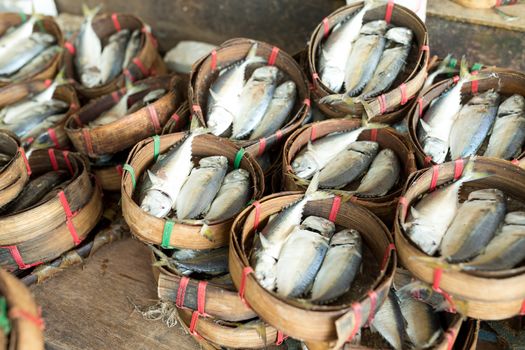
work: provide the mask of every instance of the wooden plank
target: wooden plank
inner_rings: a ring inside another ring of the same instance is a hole
[[[429,0],[427,7],[427,14],[433,16],[438,16],[453,21],[458,21],[483,25],[510,30],[521,31],[525,31],[525,4],[521,4],[499,7],[499,9],[509,15],[517,17],[517,19],[512,21],[506,21],[492,9],[477,9],[467,8],[449,0]]]
[[[186,335],[179,326],[169,328],[160,321],[145,321],[133,308],[128,298],[140,305],[145,306],[154,304],[156,299],[156,288],[152,273],[148,248],[136,240],[129,238],[104,247],[88,260],[85,265],[72,267],[44,283],[30,287],[38,303],[42,307],[45,324],[46,349],[62,350],[99,349],[119,349],[195,350],[200,348],[190,335]]]

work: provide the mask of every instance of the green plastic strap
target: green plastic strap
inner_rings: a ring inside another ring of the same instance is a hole
[[[449,67],[454,68],[456,67],[457,63],[457,59],[455,58],[451,58],[449,63]]]
[[[477,71],[481,70],[481,69],[483,65],[480,63],[476,63],[472,66],[471,71]]]
[[[170,220],[167,220],[164,226],[164,230],[163,230],[161,246],[163,248],[168,249],[172,248],[170,245],[170,241],[173,228],[174,224],[174,222]]]
[[[157,160],[160,153],[160,137],[157,135],[152,136],[152,137],[154,144],[154,158],[155,162]]]
[[[241,148],[237,153],[234,160],[234,169],[238,169],[240,166],[241,161],[243,157],[246,152],[244,148]]]
[[[27,15],[23,12],[19,12],[18,14],[21,19],[22,23],[26,22],[27,20]]]
[[[7,316],[7,303],[5,297],[0,297],[0,327],[3,330],[4,334],[8,334],[10,331],[10,324],[9,320]]]
[[[130,174],[133,187],[134,189],[136,186],[136,179],[135,172],[132,166],[128,164],[124,164],[123,169],[124,170],[129,172]]]

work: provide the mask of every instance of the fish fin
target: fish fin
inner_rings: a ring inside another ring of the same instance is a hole
[[[421,126],[426,134],[428,134],[430,133],[432,129],[430,125],[421,118],[419,120]]]
[[[55,77],[54,82],[56,86],[68,84],[69,83],[65,76],[65,68],[62,68]]]
[[[415,219],[418,219],[420,216],[420,214],[414,206],[410,206],[410,212],[411,216]]]
[[[469,80],[471,76],[469,69],[468,63],[464,55],[461,60],[460,67],[460,78],[464,80]]]
[[[147,171],[147,175],[152,184],[152,187],[150,188],[157,188],[162,185],[163,181],[159,176],[155,175],[152,171],[148,169]]]
[[[201,236],[205,237],[205,238],[211,242],[215,241],[214,240],[213,233],[208,225],[206,221],[204,221],[200,231]]]
[[[311,195],[317,191],[319,186],[319,171],[316,171],[312,178],[308,187],[305,194],[306,196],[310,196]]]
[[[477,157],[475,156],[471,156],[473,157],[470,157],[467,164],[464,169],[463,174],[459,180],[460,181],[465,182],[469,181],[473,181],[489,177],[495,174],[488,172],[482,172],[475,170],[475,164],[474,164]]]
[[[258,235],[259,241],[263,250],[265,250],[269,248],[271,244],[270,243],[266,237],[262,234],[261,233]]]
[[[100,4],[92,8],[89,8],[87,4],[84,1],[82,4],[82,11],[85,18],[94,18],[101,9],[102,8],[102,4]]]
[[[209,93],[212,99],[215,103],[219,102],[220,100],[219,96],[211,89],[213,88],[210,88],[209,91]]]

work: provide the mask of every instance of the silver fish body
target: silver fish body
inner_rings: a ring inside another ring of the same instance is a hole
[[[302,221],[301,226],[306,229],[316,232],[320,234],[324,237],[331,238],[335,230],[335,224],[331,221],[327,219],[321,217],[315,216],[308,216]]]
[[[37,21],[42,18],[39,16],[31,16],[28,21],[27,21],[10,31],[9,31],[0,37],[0,51],[5,52],[11,48],[18,45],[29,38],[33,32],[34,26]]]
[[[272,99],[273,94],[275,90],[278,68],[271,66],[265,66],[255,70],[243,89],[239,97],[239,106],[238,112],[233,122],[233,128],[232,137],[236,139],[241,139],[247,136],[261,121]]]
[[[219,191],[212,203],[209,210],[205,216],[205,220],[212,221],[218,221],[231,218],[241,211],[246,205],[248,201],[250,189],[250,175],[245,169],[237,169],[230,172],[225,176]]]
[[[431,306],[410,296],[404,296],[399,298],[400,309],[403,316],[407,323],[406,332],[409,339],[416,349],[421,349],[428,348],[434,345],[443,332],[440,325],[438,316],[434,311]]]
[[[372,329],[376,330],[395,350],[399,350],[403,349],[405,338],[405,331],[406,321],[401,312],[397,297],[394,291],[390,290],[386,299],[382,306],[377,311],[371,325]]]
[[[10,76],[10,79],[14,81],[19,81],[25,77],[32,76],[39,72],[51,62],[54,57],[60,53],[62,49],[58,45],[53,45],[47,48],[34,59],[25,65],[14,75]]]
[[[492,90],[488,90],[470,99],[467,104],[461,108],[451,130],[449,139],[451,160],[467,157],[475,155],[492,128],[495,120],[500,98],[498,93]]]
[[[353,143],[346,149],[333,158],[320,172],[319,179],[321,188],[341,188],[355,180],[365,173],[378,151],[379,147],[378,142],[366,141],[358,141]]]
[[[176,201],[177,218],[181,220],[184,219],[192,219],[196,218],[208,209],[219,190],[228,166],[228,161],[226,157],[222,156],[212,156],[203,158],[199,162],[199,168],[194,168],[182,187]]]
[[[134,30],[131,34],[131,35],[126,45],[125,53],[124,58],[122,64],[122,69],[126,68],[132,60],[132,59],[136,57],[140,49],[141,39],[141,31],[137,30]]]
[[[397,182],[399,179],[401,165],[394,151],[390,149],[383,149],[377,154],[356,191],[360,195],[373,197],[382,196],[388,193]]]
[[[63,120],[67,113],[60,113],[58,114],[54,114],[45,118],[42,122],[37,125],[27,132],[25,136],[26,139],[33,139],[34,141],[33,143],[38,142],[41,134],[47,134],[48,129],[56,125]],[[55,146],[53,142],[49,147]],[[32,144],[32,148],[34,149]]]
[[[269,135],[275,132],[283,125],[290,114],[295,103],[296,89],[296,84],[292,81],[286,81],[276,88],[271,101],[261,121],[250,135],[249,140],[258,139]]]
[[[84,19],[75,43],[76,52],[75,59],[75,63],[78,75],[79,75],[83,84],[87,86],[94,86],[98,84],[100,80],[100,71],[98,67],[101,61],[102,49],[102,45],[101,41],[93,28],[92,23],[94,18],[100,9],[100,7],[97,7],[91,10],[84,6]]]
[[[336,299],[348,291],[360,268],[362,259],[362,240],[360,234],[355,229],[338,231],[332,238],[330,242],[330,246],[313,284],[311,298],[313,302],[320,303],[325,303]]]
[[[498,227],[504,219],[506,207],[506,197],[500,190],[494,189],[484,189],[471,192],[467,200],[461,204],[454,219],[445,234],[442,241],[440,248],[441,255],[451,262],[457,262],[464,261],[473,257],[481,252],[494,236]]]
[[[5,124],[2,126],[14,132],[19,138],[25,138],[27,133],[44,121],[46,118],[66,111],[69,105],[63,101],[59,100],[52,100],[45,103],[37,105],[29,111],[19,116],[19,119],[10,124]]]
[[[0,56],[0,75],[8,76],[15,73],[39,54],[43,52],[44,50],[55,42],[55,38],[51,35],[46,33],[34,32],[29,38],[18,45],[12,47]]]
[[[108,44],[104,48],[102,52],[100,65],[101,69],[101,79],[100,83],[104,84],[112,80],[118,76],[122,70],[124,60],[126,51],[126,47],[130,33],[128,29],[124,29],[112,35],[109,38]]]

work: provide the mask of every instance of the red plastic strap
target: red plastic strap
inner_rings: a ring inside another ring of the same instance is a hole
[[[274,46],[272,49],[271,53],[268,60],[268,65],[272,66],[273,65],[275,64],[279,51],[279,48]]]
[[[386,268],[388,261],[389,255],[390,257],[391,252],[396,250],[395,244],[394,243],[390,243],[387,247],[387,248],[384,255],[381,266],[381,271],[382,271]]]
[[[511,163],[514,165],[515,165],[519,166],[519,162],[520,163],[518,159],[514,159],[510,161],[512,162]]]
[[[459,76],[458,77],[457,75],[453,77],[453,83],[456,84],[459,80],[460,79]]]
[[[277,331],[277,339],[275,345],[279,346],[280,345],[289,337],[285,335],[284,334],[282,331]]]
[[[72,212],[70,206],[63,190],[58,193],[59,199],[64,209],[64,211],[66,215],[66,225],[73,239],[75,245],[76,245],[80,244],[82,240],[80,239],[72,221],[71,218],[75,216],[77,214]]]
[[[471,83],[471,91],[474,95],[478,94],[479,82],[478,80],[473,80]],[[470,73],[473,75],[477,75],[478,73],[478,71],[474,71]]]
[[[177,289],[176,306],[179,308],[184,308],[184,303],[186,291],[188,285],[190,280],[189,277],[182,277],[179,284],[178,291]]]
[[[319,75],[317,73],[313,73],[312,76],[312,80],[314,81],[319,79]]]
[[[259,201],[256,201],[251,204],[255,207],[254,227],[254,231],[256,231],[259,225],[260,218],[260,214],[261,206]]]
[[[142,61],[137,57],[135,57],[132,61],[139,69],[144,77],[149,76],[150,71],[146,68]]]
[[[196,327],[199,316],[199,313],[196,311],[195,310],[192,314],[189,330],[190,334],[194,335],[192,336],[200,337],[200,336],[196,331]]]
[[[522,303],[520,311],[520,315],[525,315],[525,298]]]
[[[69,157],[69,151],[62,151],[63,156],[69,171],[72,176],[74,175],[74,171],[70,160]]]
[[[12,307],[9,311],[9,318],[15,319],[18,318],[27,320],[36,325],[39,329],[44,330],[45,328],[45,324],[41,316],[41,308],[38,308],[38,315],[36,315],[36,316],[25,310],[21,309],[17,307]]]
[[[22,159],[26,167],[27,173],[29,177],[32,173],[32,171],[28,160],[24,150],[22,147],[19,147],[19,150],[21,154]]]
[[[256,155],[261,156],[263,154],[267,143],[265,138],[260,138],[259,141],[258,154]]]
[[[201,105],[195,104],[191,106],[193,107],[192,108],[194,112],[198,113],[202,113],[202,110],[200,106]]]
[[[439,167],[438,165],[434,165],[432,168],[432,176],[429,191],[433,191],[436,188],[438,180],[439,172]]]
[[[45,87],[49,87],[52,83],[52,80],[50,79],[45,79],[44,82]]]
[[[175,126],[180,120],[180,116],[176,113],[174,113],[171,117],[171,119],[175,120]]]
[[[457,159],[454,163],[454,180],[458,180],[462,175],[464,168],[464,160],[462,159]]]
[[[278,142],[279,141],[282,139],[283,135],[281,130],[277,130],[275,134]]]
[[[71,55],[75,55],[76,51],[76,50],[73,44],[67,41],[64,43],[64,47],[69,51]]]
[[[307,99],[304,99],[303,103],[308,107],[312,106],[311,105],[311,102],[309,98],[305,98]]]
[[[121,31],[121,27],[120,23],[118,19],[118,15],[115,13],[114,12],[111,16],[111,18],[113,22],[113,24],[117,32]]]
[[[197,292],[197,310],[200,315],[206,316],[205,309],[205,302],[206,292],[207,282],[205,281],[201,281],[198,283]]]
[[[88,154],[89,155],[93,155],[94,153],[93,145],[90,133],[89,134],[89,129],[85,128],[82,129],[82,133],[86,146],[86,150]]]
[[[19,269],[23,270],[26,269],[42,264],[44,262],[37,262],[30,264],[25,264],[20,253],[17,246],[15,245],[11,245],[13,246],[4,246],[0,248],[3,248],[8,249],[12,257],[17,265]]]
[[[130,69],[125,68],[124,70],[123,68],[123,74],[132,82],[134,82],[136,80],[134,76],[133,76],[129,70]]]
[[[388,23],[390,23],[394,6],[394,0],[388,0],[387,7],[386,5],[385,21]]]
[[[420,51],[425,51],[429,52],[430,50],[429,46],[427,45],[423,45],[420,49]]]
[[[60,191],[58,194],[59,199],[64,209],[65,215],[66,213],[66,218],[71,218],[75,215],[71,210],[69,203],[65,195],[64,191]]]
[[[154,47],[156,48],[158,47],[158,43],[156,39],[150,30],[147,29],[146,26],[143,26],[141,30],[141,32],[145,33],[150,39],[151,40]]]
[[[371,141],[375,141],[374,142],[377,140],[378,130],[379,129],[371,129],[370,133],[370,137]]]
[[[317,123],[313,123],[311,126],[310,139],[310,141],[314,141],[316,139],[317,135]]]
[[[254,273],[253,269],[250,267],[248,266],[243,268],[242,273],[241,281],[239,291],[239,296],[241,300],[245,305],[245,306],[250,307],[246,300],[245,300],[244,296],[246,285],[246,279],[248,274],[253,273]]]
[[[217,53],[215,49],[211,51],[211,71],[214,71],[216,69],[217,65]]]
[[[54,128],[48,128],[47,131],[48,134],[53,143],[56,148],[60,148],[60,144]]]
[[[157,112],[153,105],[149,104],[147,108],[151,121],[155,131],[155,133],[159,133],[161,129],[161,127]]]
[[[424,164],[428,166],[429,165],[431,165],[433,160],[431,156],[426,156],[424,159]]]
[[[78,127],[82,127],[83,125],[82,120],[81,122],[80,118],[78,114],[73,114],[72,117],[75,121]]]
[[[340,208],[341,202],[341,197],[335,195],[332,204],[331,211],[330,209],[329,219],[331,222],[335,222],[336,219]]]
[[[422,117],[423,115],[423,100],[422,98],[418,98],[417,103],[418,103],[419,111],[419,117]]]
[[[325,17],[322,22],[323,24],[323,33],[324,37],[327,37],[329,33],[330,27],[328,18]]]
[[[354,314],[354,327],[350,335],[347,340],[347,342],[350,342],[355,336],[361,327],[361,316],[362,308],[360,303],[356,303],[352,304],[352,310]]]
[[[58,171],[59,169],[58,163],[56,157],[54,149],[48,149],[48,153],[52,167],[54,171]]]
[[[404,218],[406,218],[408,211],[408,202],[406,198],[407,197],[400,197],[398,201],[402,208],[403,219]]]
[[[367,321],[367,325],[370,326],[373,321],[375,315],[375,311],[377,306],[377,293],[374,291],[372,290],[367,293],[370,299],[370,305],[369,316]]]
[[[123,169],[122,165],[118,164],[120,165],[118,165],[115,167],[117,172],[121,178],[123,174]]]
[[[115,91],[111,93],[111,96],[114,102],[117,103],[118,103],[120,99],[120,95],[119,91]]]
[[[26,139],[25,142],[26,144],[31,145],[33,143],[34,139],[34,137],[30,137]]]
[[[400,104],[403,105],[407,103],[408,99],[407,100],[406,84],[404,83],[402,83],[399,88],[400,88],[401,96],[401,100]]]
[[[432,289],[443,296],[450,305],[450,309],[449,312],[455,312],[455,307],[452,299],[449,294],[445,292],[440,288],[440,284],[443,270],[440,268],[435,268],[434,271],[433,282]]]
[[[386,98],[384,94],[381,95],[377,97],[378,100],[380,108],[380,114],[384,114],[386,111]]]
[[[455,331],[453,329],[449,329],[445,334],[445,336],[447,339],[447,350],[452,350],[457,335]]]

